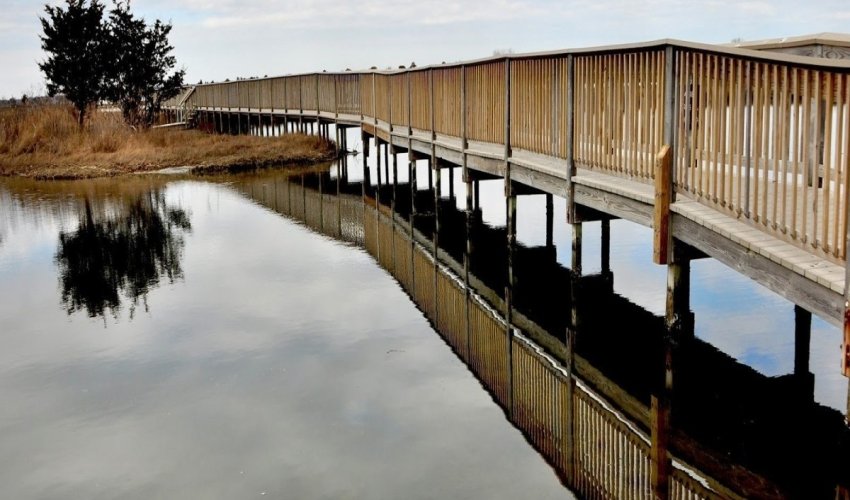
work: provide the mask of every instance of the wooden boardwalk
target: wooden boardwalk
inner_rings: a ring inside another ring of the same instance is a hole
[[[482,175],[503,177],[509,199],[528,187],[568,199],[567,222],[582,223],[583,207],[655,228],[656,263],[668,265],[671,283],[680,271],[677,246],[687,246],[721,261],[846,331],[842,366],[850,376],[850,325],[848,321],[848,194],[850,190],[850,61],[771,52],[790,49],[786,43],[741,48],[665,40],[656,42],[499,57],[404,70],[307,74],[198,85],[176,98],[169,109],[189,113],[219,130],[246,130],[246,124],[281,125],[294,130],[306,130],[307,124],[361,127],[364,139],[387,145],[392,153],[408,152],[409,162],[427,158],[434,169],[452,164],[463,167],[466,179]],[[850,45],[850,37],[807,40],[824,54],[842,55]],[[799,39],[791,49],[805,54],[806,39]],[[656,158],[664,146],[670,147],[666,162]]]

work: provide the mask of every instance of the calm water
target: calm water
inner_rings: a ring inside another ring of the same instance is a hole
[[[218,182],[148,179],[40,184],[5,181],[0,185],[0,379],[0,498],[351,498],[568,498],[555,474],[510,424],[462,363],[458,361],[395,282],[360,249],[315,235],[304,227],[260,207]]]
[[[144,177],[76,183],[0,180],[0,395],[0,496],[11,498],[245,498],[264,495],[278,498],[570,498],[572,494],[436,332],[400,285],[360,247],[321,235],[279,212],[309,214],[311,207],[295,208],[277,190],[293,187],[336,193],[337,165],[297,175],[276,171],[208,178]],[[718,386],[701,398],[688,394],[682,407],[690,433],[717,450],[758,466],[756,457],[774,452],[740,432],[749,425],[732,405],[736,385],[770,387],[794,370],[794,306],[710,259],[693,262],[691,301],[699,346],[684,379],[688,388],[713,379]],[[612,221],[610,262],[614,294],[601,299],[591,290],[586,292],[592,313],[578,351],[641,400],[644,389],[628,380],[644,377],[605,360],[630,357],[628,346],[603,340],[613,335],[633,339],[652,334],[654,317],[664,313],[666,268],[651,265],[651,231],[623,221]],[[839,373],[840,334],[836,328],[814,318],[809,369],[813,373],[812,406],[832,422],[841,420],[848,407],[848,382]],[[545,246],[544,196],[527,196],[518,202],[518,241],[524,249]],[[505,216],[502,181],[481,182],[481,234],[503,239]],[[563,222],[564,202],[554,199],[553,263],[559,270],[570,266],[571,228]],[[584,224],[583,275],[600,273],[600,223]],[[526,279],[516,296],[519,302],[554,282],[549,275]],[[355,157],[340,188],[357,194],[364,175]],[[465,205],[464,184],[454,169],[455,204],[446,198],[445,218]],[[556,304],[533,312],[557,325],[570,311]],[[806,424],[769,435],[777,449],[796,449],[775,436],[809,434]],[[644,318],[624,326],[604,322],[604,316]],[[749,412],[776,412],[778,397]],[[398,183],[407,183],[406,161],[399,160]],[[416,173],[419,189],[428,187],[426,168]],[[791,491],[805,491],[807,477],[800,475]],[[369,176],[372,190],[378,174],[372,155]],[[444,171],[442,193],[450,193],[449,171]],[[444,241],[448,252],[465,239]],[[560,325],[551,335],[563,338]],[[835,451],[823,449],[824,461]]]

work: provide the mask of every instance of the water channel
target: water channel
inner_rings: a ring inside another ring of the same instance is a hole
[[[511,328],[503,320],[508,255],[503,181],[480,181],[470,224],[469,276],[464,270],[467,233],[465,185],[459,168],[441,170],[439,206],[435,205],[435,176],[419,161],[413,203],[405,156],[395,171],[377,165],[374,149],[364,173],[360,154],[329,165],[209,176],[157,175],[79,182],[0,181],[0,441],[0,496],[11,498],[251,498],[558,498],[650,495],[650,456],[657,443],[651,416],[670,352],[676,369],[670,412],[671,491],[683,497],[718,496],[834,497],[848,491],[850,432],[847,426],[848,382],[838,371],[840,331],[815,317],[810,321],[802,359],[795,306],[709,258],[692,261],[691,273],[692,335],[671,342],[663,332],[666,268],[651,264],[651,233],[646,229],[621,220],[583,223],[579,268],[563,201],[536,194],[518,197]],[[438,250],[434,253],[435,213],[439,214]]]

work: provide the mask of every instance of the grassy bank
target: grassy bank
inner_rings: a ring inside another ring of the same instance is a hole
[[[195,167],[201,172],[284,164],[304,164],[333,159],[336,154],[335,145],[315,136],[289,134],[274,138],[209,134],[194,130],[158,129],[135,132],[124,125],[118,113],[94,113],[83,129],[78,128],[72,108],[57,106],[0,108],[0,175],[67,179],[100,177],[186,166]]]

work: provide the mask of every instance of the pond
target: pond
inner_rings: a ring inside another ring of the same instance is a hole
[[[412,216],[406,159],[400,163],[394,204],[398,220],[415,222],[374,233],[374,195],[389,206],[391,171],[377,168],[373,154],[366,177],[358,155],[336,164],[295,171],[284,169],[205,177],[153,175],[80,182],[0,181],[0,392],[0,483],[9,498],[197,497],[202,498],[562,498],[586,491],[560,468],[541,432],[529,430],[517,408],[536,403],[517,383],[507,389],[489,384],[486,365],[470,359],[446,336],[453,317],[429,315],[429,307],[465,308],[473,294],[498,324],[498,301],[504,299],[503,253],[505,214],[502,181],[481,181],[471,270],[480,286],[455,305],[418,301],[414,282],[398,275],[405,264],[378,251],[384,233],[412,248],[411,261],[429,250],[412,236],[433,234],[434,197],[426,168],[417,168],[416,215]],[[691,296],[696,341],[680,380],[688,393],[672,406],[688,436],[712,452],[725,453],[776,484],[782,494],[804,492],[810,476],[779,479],[765,442],[784,421],[765,417],[783,405],[781,395],[812,410],[789,434],[812,436],[812,422],[831,422],[822,439],[839,439],[835,449],[815,449],[814,464],[832,463],[846,441],[847,381],[838,371],[840,332],[817,318],[813,319],[806,377],[795,377],[795,306],[708,258],[692,263]],[[648,406],[657,377],[658,323],[664,312],[666,269],[652,264],[649,230],[623,221],[610,221],[610,261],[602,265],[599,223],[584,223],[580,293],[569,295],[572,229],[563,222],[564,200],[553,199],[554,224],[547,235],[545,196],[519,198],[516,307],[532,323],[545,326],[551,338],[528,337],[553,376],[563,377],[557,343],[563,344],[571,306],[584,309],[575,352],[638,405]],[[447,271],[462,269],[465,233],[449,232],[463,216],[465,193],[459,169],[442,171],[441,242]],[[742,403],[754,386],[771,388],[751,405]],[[584,380],[590,407],[606,399]],[[606,401],[603,407],[625,422],[631,414]],[[759,439],[741,437],[752,417]],[[631,425],[638,436],[649,433],[639,421]],[[816,492],[837,491],[834,482]],[[791,438],[784,448],[803,446]]]

